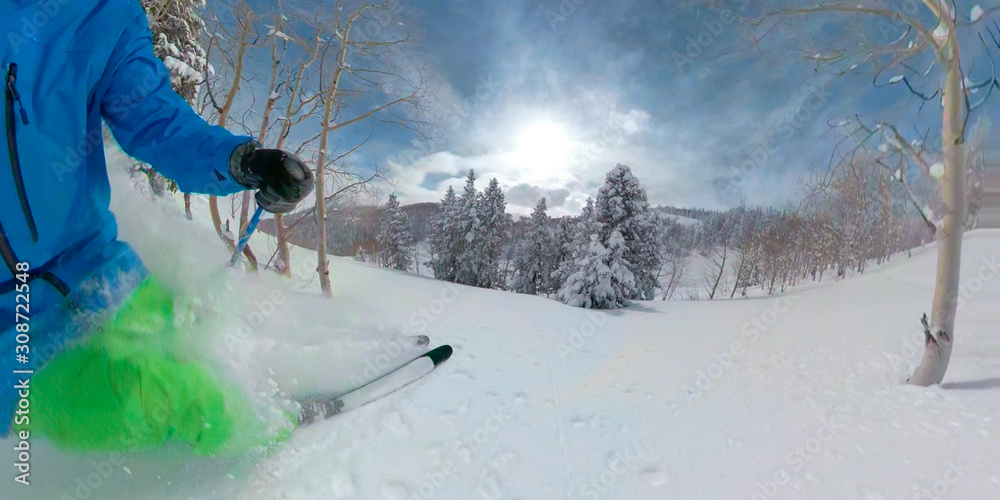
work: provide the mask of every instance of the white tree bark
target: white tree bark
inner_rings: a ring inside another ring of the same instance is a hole
[[[947,369],[952,349],[959,291],[960,264],[966,205],[966,152],[964,122],[965,91],[963,87],[958,44],[954,22],[950,22],[948,39],[938,54],[946,65],[943,104],[942,144],[945,173],[942,183],[942,200],[945,210],[937,232],[939,242],[936,283],[930,324],[925,339],[925,352],[920,364],[907,382],[912,385],[925,386],[941,383]]]

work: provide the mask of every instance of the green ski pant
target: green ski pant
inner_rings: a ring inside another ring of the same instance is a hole
[[[137,451],[152,448],[171,440],[189,443],[197,454],[208,454],[245,451],[251,447],[275,441],[266,439],[242,391],[219,380],[206,365],[197,361],[181,361],[176,356],[177,333],[173,325],[173,298],[156,279],[150,277],[130,296],[104,328],[80,345],[60,354],[43,367],[31,380],[31,420],[29,430],[67,449],[83,451]]]

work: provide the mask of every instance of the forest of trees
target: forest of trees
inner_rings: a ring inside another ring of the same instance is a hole
[[[355,0],[339,0],[310,9],[283,10],[282,4],[259,6],[242,0],[227,4],[207,4],[201,0],[142,0],[153,35],[155,53],[170,71],[173,88],[210,123],[253,137],[266,147],[289,150],[313,167],[317,186],[314,206],[294,216],[279,215],[268,222],[269,232],[277,236],[277,244],[265,249],[243,248],[252,269],[261,267],[290,275],[290,243],[301,241],[317,251],[316,271],[325,295],[331,295],[327,264],[328,244],[344,238],[344,230],[332,225],[345,220],[353,223],[359,202],[378,200],[376,184],[386,177],[385,169],[351,161],[377,130],[403,129],[417,137],[430,122],[424,105],[429,95],[425,67],[407,57],[419,48],[423,27],[396,2],[372,3]],[[252,191],[233,196],[209,198],[209,211],[218,237],[232,250],[239,235],[247,228],[253,203]],[[153,194],[161,195],[177,187],[140,163],[134,170],[146,174]],[[352,226],[351,244],[362,236],[374,246],[378,223]],[[187,214],[191,218],[190,196],[185,195]],[[405,68],[398,62],[407,59]]]
[[[457,195],[450,186],[440,205],[438,214],[434,221],[430,239],[431,259],[426,263],[436,278],[463,284],[485,288],[506,288],[501,262],[504,246],[509,240],[512,217],[506,213],[506,201],[496,179],[492,179],[484,192],[478,192],[475,186],[476,176],[470,169],[462,195]]]
[[[609,171],[596,199],[589,199],[580,216],[550,218],[545,198],[539,200],[530,216],[515,220],[504,211],[505,201],[495,179],[483,193],[475,189],[475,173],[470,171],[461,195],[451,187],[433,212],[426,204],[400,208],[394,197],[378,216],[365,219],[375,225],[393,221],[392,237],[428,242],[431,257],[426,267],[436,278],[476,286],[550,297],[574,306],[593,308],[627,307],[631,300],[714,299],[779,293],[801,282],[840,278],[865,272],[870,267],[934,240],[933,203],[916,204],[918,198],[933,200],[933,184],[915,179],[907,183],[872,156],[854,155],[808,183],[802,202],[785,207],[750,207],[744,203],[725,211],[650,206],[643,188],[627,166],[618,165]],[[394,267],[399,251],[382,243],[388,239],[384,227],[370,227],[368,233],[383,235],[369,251],[382,266]],[[399,214],[415,209],[430,222],[430,232],[400,223]],[[969,229],[974,226],[979,197],[970,191]],[[981,164],[970,162],[970,177],[981,175]],[[422,263],[410,260],[410,271]]]
[[[363,6],[341,0],[329,27],[313,19],[289,17],[280,11],[261,13],[240,1],[228,15],[239,22],[221,22],[215,12],[204,18],[200,1],[144,0],[158,55],[170,68],[175,89],[213,123],[242,129],[269,147],[290,148],[316,166],[318,203],[296,214],[265,221],[261,228],[279,239],[263,267],[289,274],[289,242],[319,251],[317,273],[328,296],[327,254],[355,255],[393,269],[417,271],[422,264],[437,278],[463,284],[552,297],[576,306],[600,308],[626,307],[630,300],[720,298],[779,292],[802,281],[846,277],[934,239],[949,212],[941,203],[942,154],[925,150],[922,138],[905,138],[893,125],[867,124],[855,117],[837,124],[854,150],[837,155],[839,161],[809,182],[800,202],[784,207],[751,207],[744,204],[726,211],[650,206],[644,191],[627,166],[617,165],[608,172],[604,185],[578,216],[550,218],[545,199],[540,199],[531,217],[515,220],[507,214],[503,192],[495,178],[481,194],[475,187],[475,173],[470,171],[462,194],[450,189],[441,203],[400,207],[394,196],[384,208],[359,202],[359,193],[376,198],[372,183],[386,173],[350,165],[349,156],[364,144],[328,145],[330,133],[386,115],[390,124],[417,130],[419,111],[423,80],[405,85],[388,60],[410,43],[397,28],[359,16],[367,9],[383,9],[388,19],[403,16],[391,6]],[[217,233],[228,246],[246,223],[251,197],[247,195],[209,203]],[[966,229],[974,226],[982,196],[982,137],[969,133]],[[384,49],[353,53],[351,39],[320,34],[345,34],[361,19],[369,24],[360,39]],[[257,100],[244,84],[250,79],[269,82],[265,99]],[[318,126],[319,133],[291,142],[291,129],[302,124]],[[246,62],[249,53],[271,62],[257,75]],[[140,165],[158,194],[172,186]],[[430,260],[421,262],[420,241],[429,246]],[[376,81],[357,77],[361,72],[381,75]],[[257,258],[249,247],[244,252],[255,268]],[[907,165],[920,167],[916,176],[906,170]],[[323,179],[333,187],[325,193]]]

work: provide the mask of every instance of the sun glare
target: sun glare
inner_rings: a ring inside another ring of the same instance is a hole
[[[572,145],[563,128],[554,123],[545,121],[529,125],[518,138],[517,151],[520,160],[542,169],[562,169],[569,165],[572,149]]]

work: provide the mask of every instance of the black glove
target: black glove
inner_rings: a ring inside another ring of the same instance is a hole
[[[297,157],[281,150],[271,149],[262,149],[259,143],[252,141],[236,148],[231,157],[230,170],[234,180],[245,187],[258,190],[255,197],[258,204],[266,211],[272,213],[286,213],[291,211],[302,199],[310,194],[314,186],[314,177],[312,171]]]

